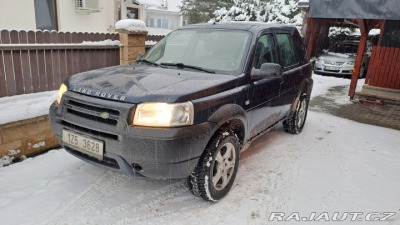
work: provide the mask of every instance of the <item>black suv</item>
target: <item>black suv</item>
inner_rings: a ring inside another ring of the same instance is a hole
[[[240,152],[255,138],[281,121],[286,132],[297,134],[303,129],[313,83],[311,76],[312,66],[306,59],[301,37],[295,27],[260,23],[234,22],[224,23],[191,25],[177,30],[165,37],[135,64],[112,67],[82,73],[69,77],[60,88],[59,97],[50,109],[50,116],[52,129],[63,147],[72,154],[88,162],[129,173],[137,173],[150,178],[187,178],[187,184],[193,194],[206,200],[215,201],[220,199],[228,193],[234,181],[238,169]]]

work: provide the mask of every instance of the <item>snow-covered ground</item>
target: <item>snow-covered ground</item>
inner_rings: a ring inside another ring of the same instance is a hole
[[[214,204],[195,199],[186,188],[183,180],[165,181],[153,180],[137,176],[133,177],[111,172],[86,163],[70,155],[63,150],[54,150],[40,156],[0,169],[0,224],[186,224],[307,224],[296,220],[267,222],[273,212],[285,213],[286,216],[297,213],[302,217],[308,217],[313,211],[318,215],[325,213],[332,218],[334,211],[341,214],[348,213],[361,212],[365,215],[371,212],[395,212],[394,221],[369,222],[365,221],[350,222],[326,221],[322,218],[319,222],[307,222],[311,224],[376,224],[395,225],[400,223],[400,153],[399,149],[400,131],[358,123],[326,114],[309,111],[306,126],[301,134],[293,135],[285,133],[281,127],[277,127],[251,144],[250,148],[241,154],[239,173],[231,191],[223,200]],[[349,84],[351,80],[318,76],[314,76],[315,84],[313,96],[324,95],[330,87]]]

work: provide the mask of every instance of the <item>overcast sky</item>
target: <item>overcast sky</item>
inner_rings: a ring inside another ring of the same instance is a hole
[[[179,11],[178,5],[179,7],[181,4],[181,0],[167,0],[168,2],[168,6],[169,10],[174,11]]]

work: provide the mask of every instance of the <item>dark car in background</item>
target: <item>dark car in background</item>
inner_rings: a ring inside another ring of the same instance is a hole
[[[196,196],[211,201],[217,201],[227,194],[232,186],[238,169],[240,153],[250,142],[277,124],[283,122],[284,131],[295,134],[301,132],[304,126],[313,83],[311,76],[312,66],[306,59],[301,37],[296,28],[291,26],[241,22],[192,25],[181,28],[169,34],[157,44],[135,64],[112,67],[77,74],[68,78],[60,88],[58,100],[50,107],[51,127],[62,146],[71,154],[88,162],[127,173],[137,174],[156,179],[186,178],[189,189]]]
[[[356,57],[358,49],[359,41],[342,41],[338,42],[318,56],[314,64],[314,73],[324,75],[328,75],[345,76],[349,77],[352,76]],[[367,70],[371,53],[368,49],[364,55],[362,63],[359,74],[359,78],[365,77]]]

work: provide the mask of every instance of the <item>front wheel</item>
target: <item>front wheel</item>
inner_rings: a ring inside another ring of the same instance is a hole
[[[192,175],[188,177],[188,185],[190,190],[196,197],[200,197],[208,201],[217,201],[224,197],[228,193],[232,186],[236,176],[239,164],[240,144],[235,134],[225,131],[217,134],[211,140],[200,159]]]
[[[309,102],[309,98],[306,94],[302,94],[299,98],[295,111],[285,120],[283,122],[283,126],[285,131],[289,133],[296,134],[301,132],[304,126],[306,120]]]

